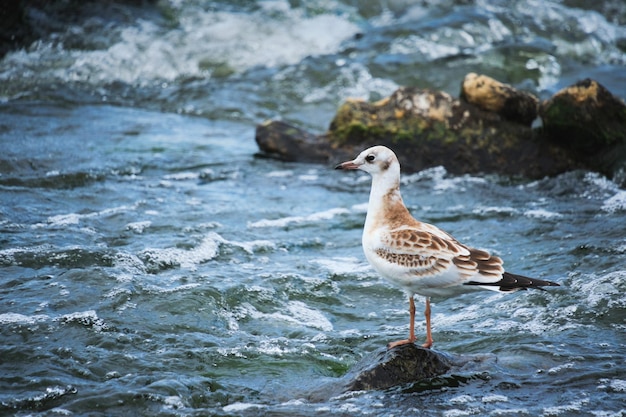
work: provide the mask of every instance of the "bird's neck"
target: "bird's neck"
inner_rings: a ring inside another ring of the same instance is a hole
[[[379,227],[383,222],[392,227],[397,227],[403,224],[407,224],[412,218],[404,204],[400,191],[400,182],[399,177],[381,175],[373,178],[372,182],[365,225],[365,230],[370,230]]]

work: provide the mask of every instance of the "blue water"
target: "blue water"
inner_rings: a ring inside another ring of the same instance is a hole
[[[441,167],[403,176],[402,193],[414,216],[448,230],[460,240],[503,256],[510,271],[561,283],[561,288],[505,295],[483,291],[433,303],[434,348],[444,352],[489,357],[481,366],[425,383],[386,390],[313,397],[311,392],[345,373],[365,355],[407,334],[408,304],[402,292],[381,279],[366,263],[359,246],[370,182],[365,174],[339,172],[326,165],[284,163],[257,156],[254,127],[268,117],[279,117],[314,131],[324,131],[338,104],[349,95],[374,100],[405,84],[444,89],[454,95],[462,77],[470,68],[546,96],[575,79],[591,76],[624,99],[624,11],[620,2],[602,2],[592,11],[552,2],[478,3],[471,4],[398,2],[384,6],[376,2],[312,2],[303,6],[277,1],[238,5],[173,1],[166,4],[174,22],[143,16],[112,24],[102,15],[4,57],[0,66],[0,415],[246,415],[441,415],[616,416],[625,415],[626,279],[626,192],[597,173],[578,171],[533,182],[494,176],[451,176]],[[85,45],[68,42],[80,32]],[[416,332],[425,332],[420,316]]]

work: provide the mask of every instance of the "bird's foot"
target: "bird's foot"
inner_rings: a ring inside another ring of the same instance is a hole
[[[415,342],[417,340],[415,339],[403,339],[405,340],[401,340],[394,342],[388,343],[387,345],[387,349],[389,349],[389,350],[399,346],[407,344],[411,344]]]
[[[411,344],[415,342],[417,340],[415,339],[403,339],[405,340],[401,340],[387,344],[387,349],[389,350],[394,348],[400,346],[407,344]],[[422,344],[422,347],[426,349],[430,349],[433,345],[433,341],[429,339],[426,343]]]

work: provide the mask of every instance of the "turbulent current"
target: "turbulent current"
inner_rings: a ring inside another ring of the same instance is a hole
[[[371,179],[366,174],[336,172],[330,165],[292,164],[259,157],[254,139],[255,124],[274,116],[321,133],[340,102],[348,97],[381,98],[402,84],[441,89],[456,95],[461,78],[470,71],[485,73],[544,97],[580,78],[593,77],[622,99],[626,97],[626,10],[621,2],[596,2],[592,9],[576,1],[438,2],[263,1],[230,3],[172,0],[123,12],[125,20],[94,14],[0,59],[0,415],[26,416],[89,415],[175,416],[420,415],[623,416],[626,412],[626,191],[594,172],[577,171],[535,181],[495,176],[452,176],[440,167],[402,176],[403,198],[416,218],[435,224],[464,242],[502,256],[509,271],[561,283],[561,287],[510,294],[479,292],[432,302],[435,349],[457,355],[486,355],[493,359],[477,369],[388,390],[340,394],[319,400],[308,395],[321,384],[344,375],[361,357],[408,333],[408,304],[402,292],[379,277],[366,263],[360,245]],[[417,335],[422,339],[425,325],[418,314]]]

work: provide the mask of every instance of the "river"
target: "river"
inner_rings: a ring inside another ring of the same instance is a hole
[[[311,1],[212,2],[168,0],[149,7],[115,5],[126,19],[112,19],[105,11],[69,25],[27,47],[5,55],[0,65],[0,414],[22,416],[96,415],[161,416],[387,416],[410,415],[622,416],[626,414],[626,191],[597,173],[577,171],[535,181],[494,176],[453,176],[438,166],[402,177],[403,198],[416,218],[436,224],[465,242],[503,256],[510,271],[560,283],[562,287],[506,294],[479,292],[433,302],[434,349],[457,355],[487,355],[495,360],[476,370],[389,390],[341,394],[322,399],[308,396],[318,385],[343,375],[363,356],[408,333],[408,304],[402,292],[382,279],[367,265],[359,244],[370,184],[367,174],[334,171],[330,165],[285,163],[258,156],[253,129],[266,118],[279,118],[315,132],[323,132],[341,101],[351,96],[376,101],[402,84],[444,90],[456,95],[466,72],[481,72],[545,97],[581,78],[594,78],[619,97],[626,98],[626,7],[619,1],[602,1],[590,6],[574,1]],[[425,325],[418,314],[417,333],[422,338]]]

